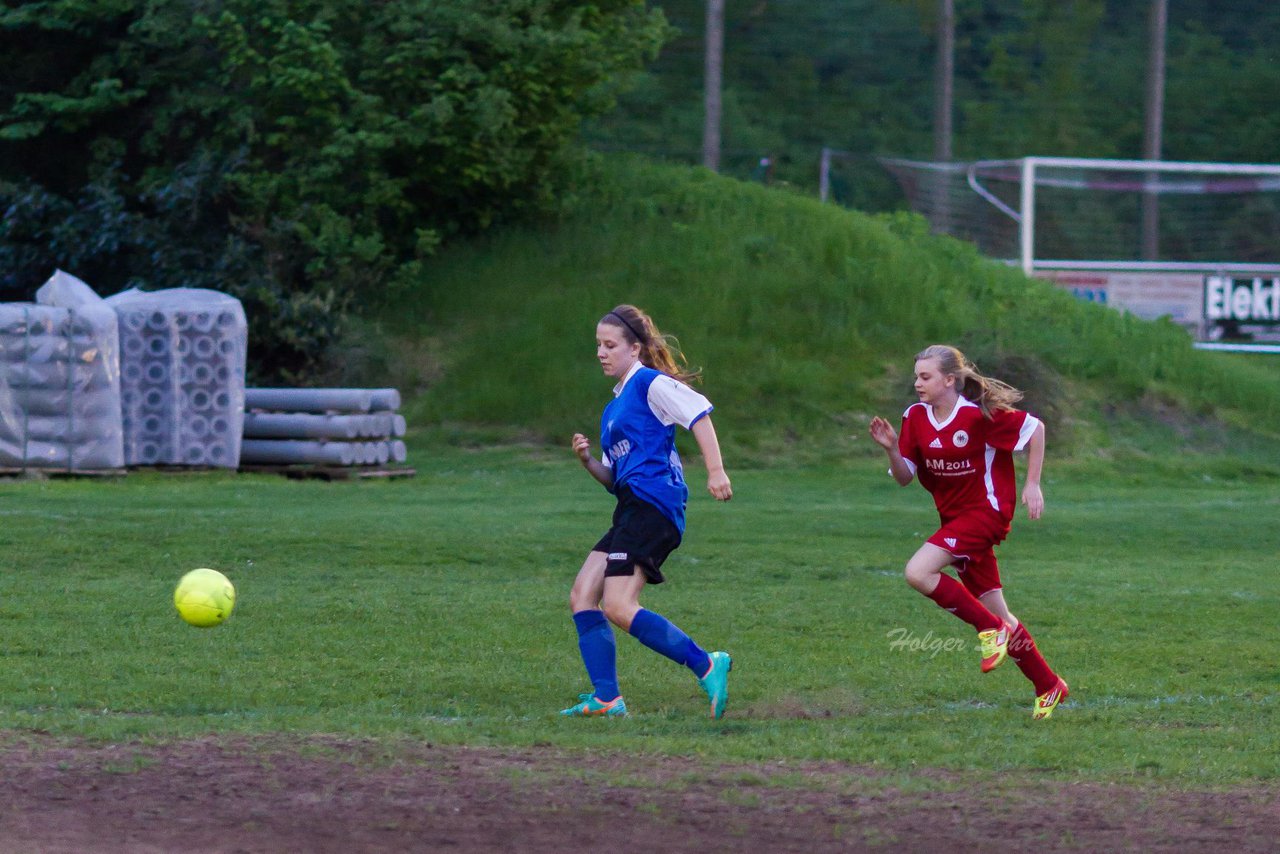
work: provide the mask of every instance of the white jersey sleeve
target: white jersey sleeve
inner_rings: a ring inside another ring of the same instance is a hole
[[[687,385],[669,376],[663,375],[654,379],[648,390],[648,404],[654,415],[665,425],[677,424],[688,429],[701,417],[711,412],[713,407],[707,398]]]
[[[1042,422],[1034,416],[1027,414],[1019,432],[1019,436],[1014,451],[1022,451],[1026,446]]]

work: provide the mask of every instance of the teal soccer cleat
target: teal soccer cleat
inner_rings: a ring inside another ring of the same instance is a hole
[[[576,705],[561,711],[559,715],[566,716],[599,717],[625,717],[628,713],[625,702],[621,696],[607,703],[600,701],[591,693],[579,694],[580,702]]]
[[[709,654],[711,665],[707,673],[699,679],[699,683],[709,698],[711,715],[712,719],[719,719],[723,715],[728,699],[727,681],[728,675],[732,668],[732,658],[727,652],[717,651]]]

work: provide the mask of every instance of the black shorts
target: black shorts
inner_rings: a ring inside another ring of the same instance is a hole
[[[637,497],[626,486],[617,491],[618,502],[612,518],[612,526],[592,549],[609,555],[604,577],[633,575],[635,566],[639,566],[649,584],[662,584],[665,580],[660,568],[669,555],[681,544],[681,533],[674,524],[653,505]]]

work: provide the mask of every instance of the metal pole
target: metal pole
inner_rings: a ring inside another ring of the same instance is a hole
[[[1149,47],[1147,75],[1143,153],[1144,159],[1154,161],[1162,160],[1162,133],[1164,102],[1168,0],[1152,0],[1150,12]],[[1154,189],[1142,195],[1142,258],[1146,260],[1159,260],[1159,195]],[[1146,182],[1153,185],[1159,181],[1158,173],[1151,172],[1146,174]]]
[[[952,156],[952,132],[955,28],[954,11],[954,0],[938,0],[937,43],[937,54],[935,66],[934,143],[934,160],[943,163],[951,162]],[[943,169],[934,174],[932,226],[935,232],[952,233],[949,192],[950,171]]]
[[[934,135],[934,157],[936,161],[946,162],[952,160],[952,133],[955,37],[954,0],[938,0],[937,51],[935,74]]]
[[[821,151],[820,164],[820,179],[819,186],[820,200],[825,203],[829,200],[830,188],[831,149],[828,147],[823,147]]]
[[[1025,274],[1031,275],[1034,268],[1034,204],[1035,158],[1028,157],[1021,160],[1020,220],[1019,225],[1021,265]]]
[[[721,99],[724,29],[724,0],[707,0],[704,112],[704,121],[702,162],[705,167],[718,172],[720,165],[721,131],[721,120],[722,104]]]

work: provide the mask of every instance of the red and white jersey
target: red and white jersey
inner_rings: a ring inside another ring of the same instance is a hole
[[[946,421],[936,422],[931,405],[917,402],[905,411],[899,438],[899,450],[922,486],[932,494],[939,513],[944,522],[964,512],[981,507],[990,507],[1008,522],[1013,518],[1016,499],[1016,484],[1012,452],[1023,449],[1041,422],[1033,416],[1021,410],[996,411],[988,420],[978,405],[961,396]]]

